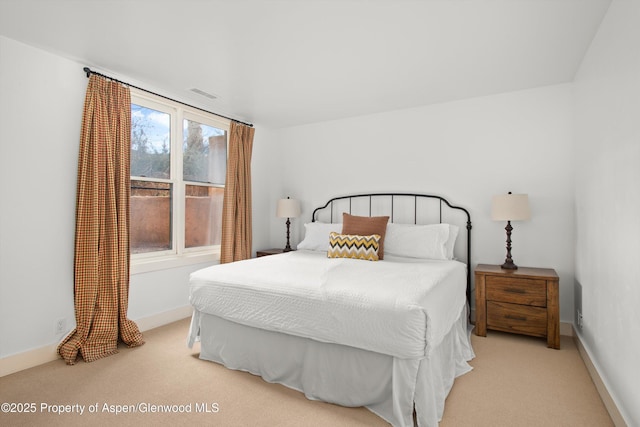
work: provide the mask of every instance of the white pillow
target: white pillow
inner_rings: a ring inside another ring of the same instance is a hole
[[[453,249],[458,230],[458,227],[447,224],[414,225],[389,223],[387,227],[387,231],[385,239],[385,252],[396,256],[425,259],[445,260],[453,258]]]
[[[328,251],[330,247],[329,240],[329,236],[331,232],[336,232],[341,233],[342,229],[342,223],[330,223],[313,222],[304,224],[305,228],[305,238],[297,245],[297,249],[303,249],[319,251]]]
[[[454,249],[456,241],[459,231],[459,227],[455,225],[447,224],[449,227],[449,237],[446,244],[447,259],[451,260],[454,259]]]

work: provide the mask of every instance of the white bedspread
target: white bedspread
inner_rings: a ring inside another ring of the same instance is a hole
[[[346,345],[402,358],[420,358],[429,355],[449,331],[465,304],[466,274],[465,265],[456,261],[419,261],[390,257],[377,262],[348,259],[329,259],[324,252],[298,250],[280,255],[275,255],[210,267],[192,273],[190,280],[190,301],[197,313],[207,313],[244,325],[310,338],[319,341]]]

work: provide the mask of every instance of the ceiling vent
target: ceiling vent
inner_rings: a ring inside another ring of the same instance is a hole
[[[208,98],[212,100],[214,100],[218,98],[217,96],[209,93],[197,88],[191,88],[190,91],[200,95]]]

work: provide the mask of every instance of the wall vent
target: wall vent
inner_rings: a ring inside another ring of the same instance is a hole
[[[191,88],[190,91],[200,95],[208,98],[214,100],[218,98],[217,96],[209,93],[200,89],[196,88]]]

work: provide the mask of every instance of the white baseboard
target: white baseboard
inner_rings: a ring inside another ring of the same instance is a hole
[[[560,322],[559,329],[560,335],[563,336],[568,336],[572,337],[576,334],[574,332],[573,325],[570,323],[564,322]]]
[[[53,344],[13,355],[0,359],[0,377],[4,376],[26,369],[40,365],[55,360],[59,357],[57,354],[57,344]]]
[[[605,406],[613,422],[616,427],[627,427],[627,423],[625,421],[614,400],[610,394],[606,386],[590,356],[587,350],[580,339],[578,334],[574,333],[573,335],[575,343],[588,371]]]
[[[136,323],[142,332],[172,323],[179,320],[192,316],[193,310],[192,306],[188,305],[187,306],[179,307],[170,311],[165,312],[139,319],[135,320]]]
[[[0,377],[33,367],[59,359],[57,352],[58,343],[45,346],[2,358],[0,358]],[[172,310],[143,318],[134,320],[142,332],[192,316],[192,306],[184,306]]]

